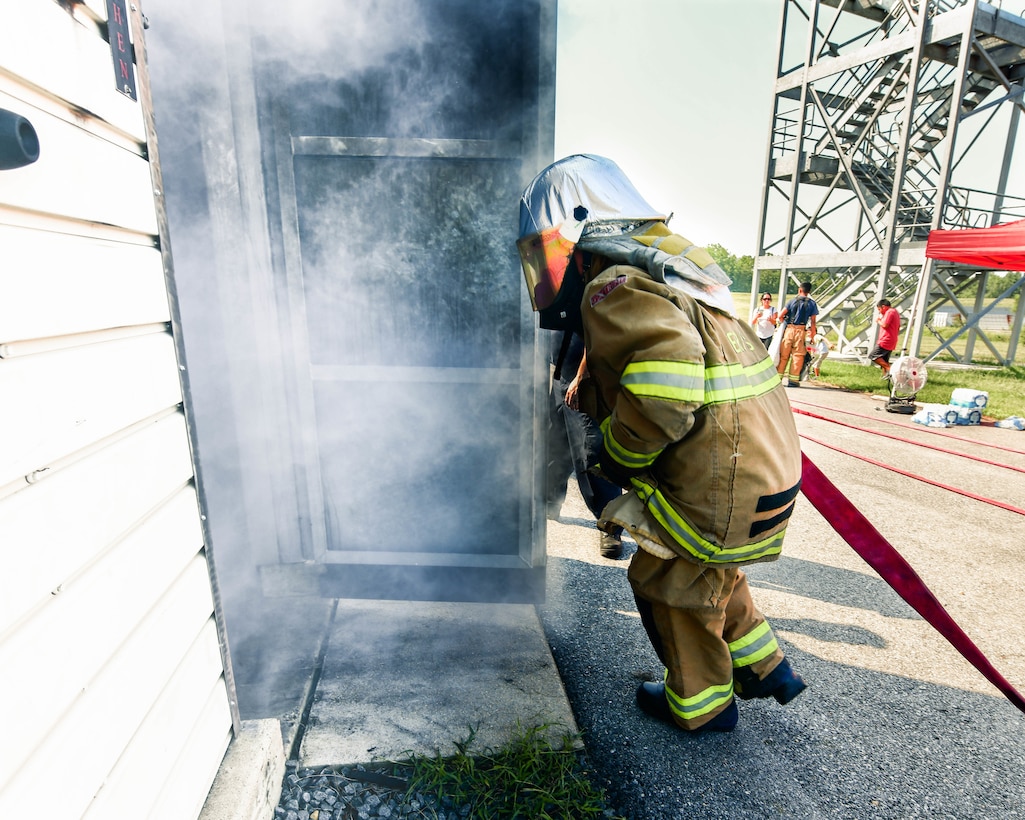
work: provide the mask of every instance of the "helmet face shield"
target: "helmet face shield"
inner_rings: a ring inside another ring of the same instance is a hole
[[[520,239],[517,244],[529,296],[535,311],[540,311],[551,306],[561,291],[566,274],[579,234],[571,239],[563,235],[560,227],[553,227]]]
[[[556,307],[560,316],[575,308],[582,292],[582,281],[577,271],[570,267],[574,249],[585,229],[592,231],[608,226],[667,219],[646,203],[615,163],[600,156],[577,154],[554,163],[536,176],[520,198],[520,230],[517,245],[533,309],[542,313],[542,322],[548,322],[543,313]]]

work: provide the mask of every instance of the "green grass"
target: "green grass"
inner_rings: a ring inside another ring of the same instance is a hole
[[[988,392],[988,405],[983,412],[987,417],[998,420],[1011,416],[1025,417],[1025,367],[1017,366],[995,369],[960,368],[952,370],[940,369],[943,365],[931,362],[926,364],[927,372],[926,386],[916,395],[917,403],[948,404],[955,387]],[[881,371],[877,366],[837,361],[827,358],[822,367],[821,381],[852,391],[888,395],[888,385],[881,380]]]
[[[505,747],[472,752],[477,733],[471,728],[466,739],[455,742],[456,754],[451,757],[414,755],[404,764],[411,767],[409,794],[420,793],[434,795],[442,805],[458,807],[472,805],[470,816],[478,820],[548,820],[614,817],[606,810],[604,794],[592,784],[582,754],[574,749],[575,736],[565,734],[558,749],[550,741],[551,726],[541,726],[517,731]]]

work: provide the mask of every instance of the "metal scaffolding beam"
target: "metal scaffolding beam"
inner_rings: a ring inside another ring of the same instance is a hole
[[[888,298],[905,318],[904,350],[927,359],[940,354],[971,363],[978,341],[999,365],[1014,365],[1017,337],[994,342],[984,320],[996,304],[984,298],[989,271],[925,258],[924,249],[930,230],[984,227],[1025,217],[1025,158],[1017,164],[1013,149],[1025,87],[1025,18],[1011,10],[975,0],[783,0],[776,79],[751,299],[753,310],[763,272],[778,271],[780,304],[795,282],[811,279],[821,312],[819,325],[837,333],[837,356],[865,360],[877,337],[872,313],[877,299]],[[936,309],[952,304],[963,317],[964,352],[958,354],[936,325]],[[923,342],[938,336],[941,344],[923,356]],[[1018,317],[1010,326],[1020,330],[1025,299],[1019,299]]]

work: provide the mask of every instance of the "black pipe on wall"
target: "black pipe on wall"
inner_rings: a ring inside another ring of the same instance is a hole
[[[16,169],[33,163],[38,159],[40,148],[38,136],[33,126],[25,117],[5,109],[0,109],[0,170]]]

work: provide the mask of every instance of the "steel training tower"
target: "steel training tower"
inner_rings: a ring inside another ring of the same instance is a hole
[[[927,358],[943,352],[970,363],[977,340],[982,342],[1000,365],[1013,365],[1025,307],[1025,298],[1006,323],[1011,337],[1004,349],[991,340],[985,318],[998,300],[986,300],[985,285],[990,271],[926,259],[925,246],[930,229],[976,228],[1025,218],[1025,169],[1014,153],[1025,75],[1025,20],[1005,2],[999,7],[975,0],[784,0],[752,300],[766,271],[779,271],[781,304],[789,283],[811,279],[821,312],[819,326],[837,332],[837,356],[864,360],[875,339],[874,302],[886,296],[903,315],[902,347],[919,356],[924,333],[935,335],[940,345]],[[942,337],[935,309],[950,305],[967,320],[954,336],[967,335],[965,353],[953,353],[952,336]],[[1012,295],[1025,281],[1019,273],[1006,279]]]

